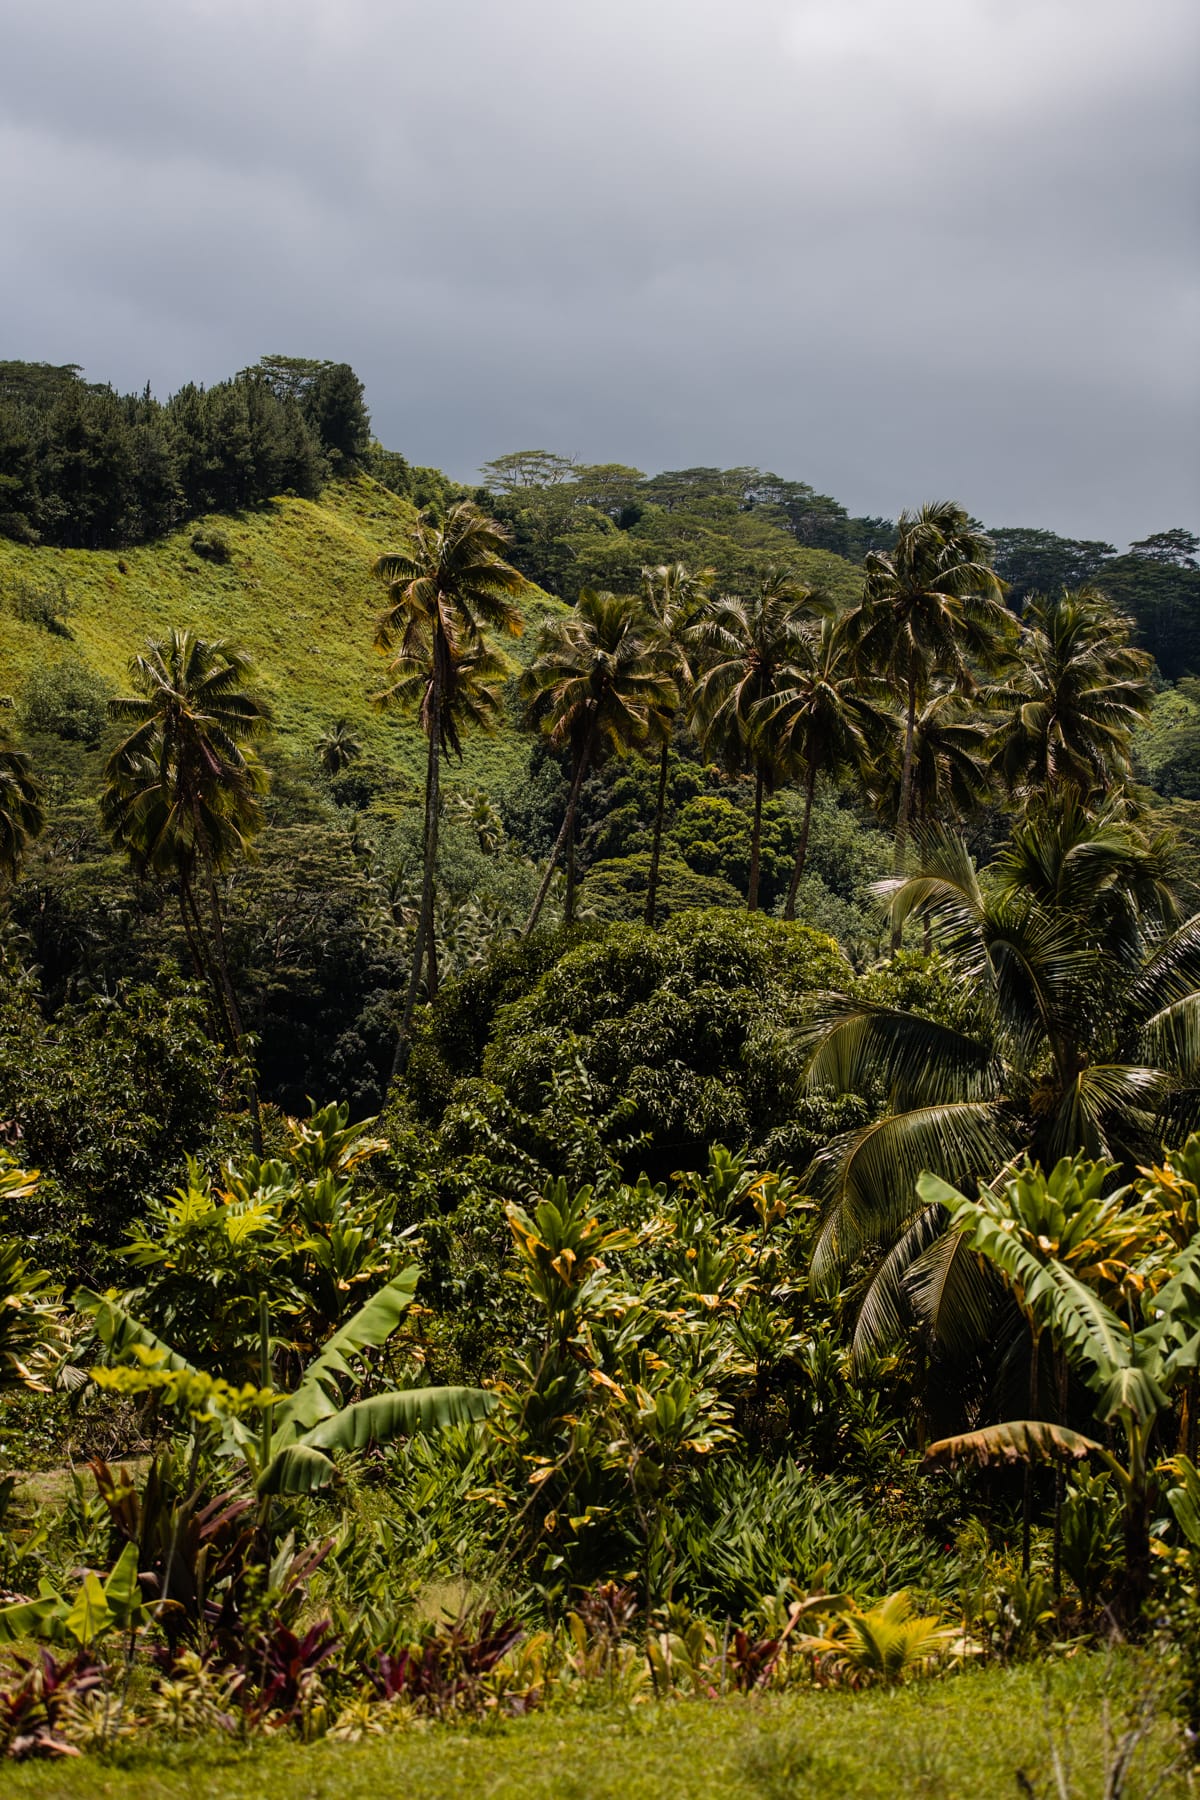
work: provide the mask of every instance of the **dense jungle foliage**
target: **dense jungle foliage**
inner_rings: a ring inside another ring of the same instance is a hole
[[[19,1759],[280,1735],[359,1742],[433,1718],[902,1682],[1125,1645],[1097,1780],[1185,1781],[1200,1729],[1200,678],[1193,649],[1197,540],[1177,530],[1116,550],[1022,529],[989,533],[951,502],[881,521],[756,469],[643,473],[531,451],[497,459],[471,492],[372,443],[360,384],[346,365],[272,356],[217,389],[127,398],[45,365],[0,364],[0,676],[0,1395],[2,1399],[0,1751]]]

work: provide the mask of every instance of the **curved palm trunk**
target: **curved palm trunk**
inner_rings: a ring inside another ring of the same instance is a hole
[[[747,899],[747,910],[754,911],[758,909],[758,896],[761,844],[761,819],[764,784],[764,777],[761,767],[756,771],[756,780],[750,864]]]
[[[215,1041],[226,1042],[232,1038],[232,1025],[225,1011],[220,983],[190,878],[181,872],[179,890],[181,918],[195,973],[206,989],[211,1033]]]
[[[649,928],[655,925],[658,881],[670,745],[669,737],[662,745],[652,847],[644,922]]]
[[[526,939],[535,927],[546,897],[556,865],[566,843],[573,840],[574,826],[580,792],[589,760],[592,745],[590,735],[582,749],[572,782],[565,816],[528,918],[521,932],[521,940]]]
[[[427,758],[425,821],[421,902],[408,986],[392,1064],[392,1080],[404,1072],[411,1049],[411,1029],[421,982],[422,971],[428,958],[435,998],[436,988],[436,951],[434,947],[434,909],[439,828],[442,721],[442,693],[440,645],[435,642]]]
[[[783,914],[784,920],[793,921],[795,916],[795,907],[799,883],[803,873],[806,861],[815,791],[816,771],[815,764],[810,763],[805,784],[805,806],[801,831]]]
[[[437,989],[437,967],[435,933],[436,880],[440,825],[440,774],[442,755],[442,709],[443,685],[440,679],[435,685],[432,708],[431,754],[427,787],[425,843],[422,894],[422,913],[425,923],[425,939],[428,962],[428,999],[435,999]]]
[[[206,965],[189,912],[189,900],[194,914],[195,903],[189,892],[189,884],[181,872],[179,879],[178,896],[181,920],[191,959],[194,973],[199,981],[211,982],[211,975]]]
[[[573,926],[575,918],[576,888],[576,834],[573,828],[568,834],[566,846],[566,871],[564,914],[564,924],[569,929]]]

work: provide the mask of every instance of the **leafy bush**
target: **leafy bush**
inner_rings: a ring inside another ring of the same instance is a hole
[[[54,635],[70,639],[73,634],[67,622],[72,606],[64,578],[50,578],[40,585],[23,578],[17,578],[9,595],[9,604],[14,617],[23,622],[32,624]]]
[[[165,982],[159,988],[138,987],[118,996],[64,1009],[49,1030],[29,989],[0,991],[0,1120],[21,1137],[23,1159],[42,1170],[43,1180],[35,1201],[12,1203],[9,1228],[25,1233],[39,1260],[73,1278],[97,1274],[105,1255],[136,1213],[143,1198],[167,1187],[182,1171],[186,1154],[209,1147],[218,1131],[228,1069],[209,1037],[207,1001],[192,987]]]
[[[754,1144],[787,1120],[797,1103],[798,1062],[791,1036],[804,1016],[807,995],[845,979],[846,965],[833,941],[803,928],[747,914],[708,911],[678,914],[659,931],[616,924],[566,952],[523,997],[512,1001],[498,1014],[481,1062],[484,1076],[521,1110],[534,1111],[552,1074],[557,1045],[568,1035],[596,1088],[596,1104],[602,1115],[626,1098],[632,1103],[626,1127],[636,1146],[630,1157],[631,1173],[644,1166],[654,1175],[704,1163],[710,1143]]]
[[[206,527],[195,531],[190,541],[193,552],[205,560],[224,565],[231,559],[232,547],[228,536],[223,530],[212,527]]]
[[[642,921],[649,878],[650,856],[645,852],[593,863],[580,891],[580,905],[585,914],[603,923],[616,920]],[[741,895],[722,877],[698,874],[679,858],[665,855],[660,862],[658,896],[656,911],[660,920],[678,913],[699,908],[735,908],[741,904]]]
[[[56,663],[35,669],[26,681],[19,708],[26,731],[46,733],[68,741],[91,745],[98,743],[105,728],[110,689],[80,658],[69,656]]]

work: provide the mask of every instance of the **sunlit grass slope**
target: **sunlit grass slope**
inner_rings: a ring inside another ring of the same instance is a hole
[[[150,635],[188,624],[207,637],[229,636],[251,651],[285,746],[306,751],[329,724],[342,717],[352,720],[369,751],[418,776],[423,750],[415,724],[377,713],[368,697],[381,685],[384,663],[372,646],[373,623],[384,596],[370,569],[380,551],[393,547],[414,512],[409,503],[365,477],[331,485],[317,503],[283,496],[262,510],[192,522],[166,540],[117,552],[30,548],[0,538],[0,693],[19,697],[32,669],[65,658],[81,658],[114,689],[126,686],[128,661]],[[20,581],[42,589],[62,579],[67,594],[69,639],[14,617],[9,602]],[[469,740],[461,779],[492,783],[518,755],[518,737],[511,729],[493,741]],[[538,592],[525,605],[527,634],[508,647],[519,661],[530,655],[539,615],[559,604]],[[228,562],[206,560],[191,548],[196,534],[220,531],[230,543]]]

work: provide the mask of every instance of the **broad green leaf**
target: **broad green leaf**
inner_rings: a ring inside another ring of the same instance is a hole
[[[303,1443],[294,1443],[279,1451],[273,1456],[255,1483],[255,1491],[260,1495],[309,1493],[325,1486],[334,1478],[335,1467],[329,1456]]]
[[[88,1570],[65,1621],[67,1631],[83,1646],[87,1646],[113,1623],[114,1617],[107,1600],[104,1587],[96,1574]]]
[[[1200,1552],[1200,1472],[1186,1455],[1180,1454],[1163,1464],[1164,1471],[1177,1477],[1179,1484],[1168,1489],[1166,1497],[1176,1520],[1187,1541]]]
[[[56,1619],[61,1619],[65,1612],[65,1604],[58,1596],[44,1595],[38,1599],[0,1608],[0,1643],[13,1643],[29,1638],[57,1637],[52,1625]]]
[[[164,1367],[172,1370],[195,1373],[194,1366],[133,1317],[119,1302],[110,1296],[102,1296],[82,1287],[74,1295],[75,1304],[80,1312],[91,1316],[98,1336],[114,1357],[121,1357],[137,1344],[160,1353]]]
[[[496,1405],[495,1396],[482,1390],[467,1388],[427,1388],[384,1393],[361,1400],[320,1421],[304,1438],[277,1451],[259,1478],[255,1490],[261,1494],[310,1492],[327,1484],[335,1470],[330,1454],[364,1449],[373,1443],[385,1443],[398,1436],[417,1434],[483,1419]]]
[[[354,1403],[308,1432],[302,1441],[309,1446],[330,1451],[347,1451],[365,1448],[372,1442],[385,1442],[399,1435],[411,1435],[483,1419],[498,1404],[494,1395],[483,1390],[464,1387],[442,1387],[385,1392]]]
[[[116,1623],[126,1630],[142,1612],[142,1599],[138,1576],[138,1546],[133,1541],[126,1543],[117,1562],[104,1583],[104,1596]]]
[[[373,1296],[328,1341],[306,1371],[296,1392],[276,1408],[273,1420],[275,1441],[298,1438],[321,1420],[336,1415],[340,1410],[335,1377],[356,1375],[350,1360],[364,1349],[382,1346],[397,1328],[414,1295],[419,1275],[418,1265],[410,1264]]]

